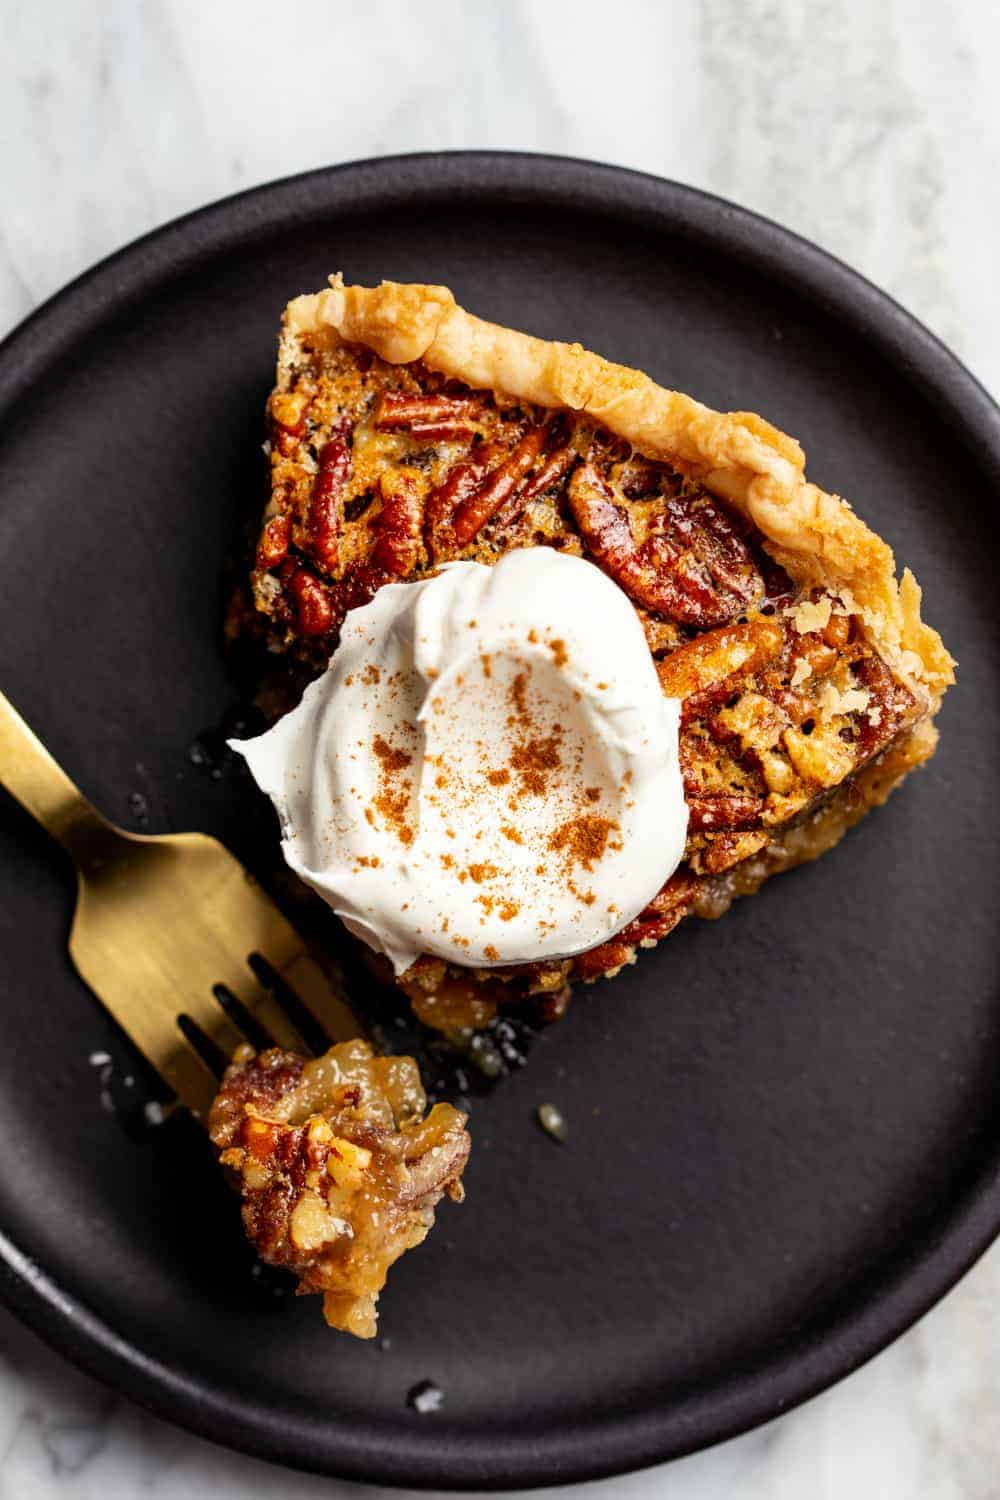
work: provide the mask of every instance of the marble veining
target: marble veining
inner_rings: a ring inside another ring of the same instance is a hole
[[[933,7],[920,0],[647,0],[620,0],[612,9],[582,0],[427,0],[419,7],[388,0],[332,6],[316,0],[104,0],[1,0],[0,129],[4,193],[0,229],[0,333],[106,252],[176,215],[251,184],[323,164],[396,151],[479,146],[552,151],[602,159],[678,178],[738,200],[813,238],[885,287],[955,348],[990,389],[1000,391],[1000,293],[994,264],[1000,233],[996,164],[1000,156],[1000,7],[974,0]],[[754,1433],[676,1464],[585,1489],[629,1500],[1000,1500],[1000,1248],[994,1248],[939,1307],[885,1353],[827,1394]],[[103,1391],[0,1312],[0,1496],[24,1500],[129,1500],[142,1492],[169,1500],[210,1492],[220,1500],[346,1495],[356,1487],[286,1473],[207,1445]]]

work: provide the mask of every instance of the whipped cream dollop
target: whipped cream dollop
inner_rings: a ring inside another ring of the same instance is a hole
[[[385,585],[369,604],[348,614],[330,668],[307,689],[299,706],[258,739],[232,742],[279,813],[285,857],[292,869],[324,898],[353,934],[390,958],[398,974],[426,952],[467,966],[484,967],[566,957],[606,941],[639,913],[675,869],[683,854],[688,819],[678,759],[679,702],[663,696],[640,622],[619,586],[588,561],[542,547],[509,552],[494,565],[453,562],[425,581]]]

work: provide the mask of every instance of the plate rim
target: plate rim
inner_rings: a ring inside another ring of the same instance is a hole
[[[322,1442],[291,1442],[281,1419],[144,1354],[55,1281],[0,1229],[0,1300],[60,1353],[120,1393],[205,1439],[274,1463],[346,1479],[417,1488],[501,1490],[599,1479],[680,1457],[758,1426],[831,1386],[886,1347],[942,1298],[1000,1234],[1000,1141],[937,1235],[897,1256],[864,1303],[840,1315],[813,1345],[775,1353],[749,1371],[714,1386],[710,1396],[558,1429],[492,1450],[434,1437],[426,1426],[412,1445],[331,1425]],[[362,159],[295,174],[230,195],[164,224],[103,258],[33,310],[0,343],[0,409],[10,408],[29,392],[37,373],[110,311],[141,303],[145,291],[166,272],[190,274],[201,260],[336,201],[338,187],[347,188],[355,212],[365,199],[473,191],[515,202],[561,195],[592,212],[627,210],[770,277],[780,274],[813,303],[844,320],[940,411],[982,468],[1000,479],[1000,406],[946,345],[891,297],[831,253],[760,214],[696,187],[620,166],[553,154],[501,151],[441,151]]]

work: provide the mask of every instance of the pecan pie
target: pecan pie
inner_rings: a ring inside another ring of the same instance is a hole
[[[448,1104],[437,1104],[425,1117],[426,1101],[416,1064],[407,1057],[375,1057],[366,1042],[342,1042],[314,1061],[275,1048],[256,1055],[251,1047],[240,1048],[225,1075],[209,1119],[209,1131],[223,1165],[236,1175],[243,1199],[243,1221],[248,1238],[264,1262],[293,1271],[299,1278],[298,1293],[322,1292],[325,1320],[333,1327],[367,1339],[376,1333],[377,1300],[392,1264],[406,1251],[421,1243],[434,1223],[434,1208],[444,1193],[461,1202],[461,1177],[471,1146],[463,1114]]]
[[[270,648],[306,677],[324,670],[346,613],[389,581],[421,578],[452,558],[492,562],[510,549],[545,545],[588,558],[615,580],[637,609],[666,694],[683,699],[680,749],[690,821],[684,862],[642,914],[611,941],[571,959],[479,973],[425,957],[399,980],[422,1019],[445,1030],[483,1023],[497,1003],[537,996],[551,1015],[564,1009],[570,980],[612,975],[691,914],[716,917],[775,872],[819,855],[934,751],[933,718],[954,668],[937,632],[920,620],[920,589],[909,570],[896,580],[892,551],[841,499],[807,482],[800,445],[752,412],[721,414],[575,345],[549,343],[474,318],[442,287],[386,283],[370,290],[333,279],[329,289],[292,300],[285,313],[269,410],[271,486],[250,582],[254,610],[235,611],[232,629],[262,631]]]

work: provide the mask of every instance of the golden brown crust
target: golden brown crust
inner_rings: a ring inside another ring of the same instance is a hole
[[[386,282],[375,288],[345,285],[335,276],[328,290],[294,299],[286,310],[279,361],[279,389],[293,364],[298,336],[326,332],[331,339],[363,344],[392,364],[422,360],[427,367],[474,388],[493,390],[536,405],[585,413],[650,458],[667,462],[738,508],[762,534],[769,551],[799,585],[839,593],[893,669],[933,709],[954,677],[953,662],[937,633],[920,619],[920,590],[909,570],[897,581],[892,550],[855,515],[846,501],[806,481],[804,455],[798,443],[751,412],[719,413],[685,395],[662,388],[641,372],[612,363],[578,345],[546,341],[481,320],[463,310],[446,287]]]

